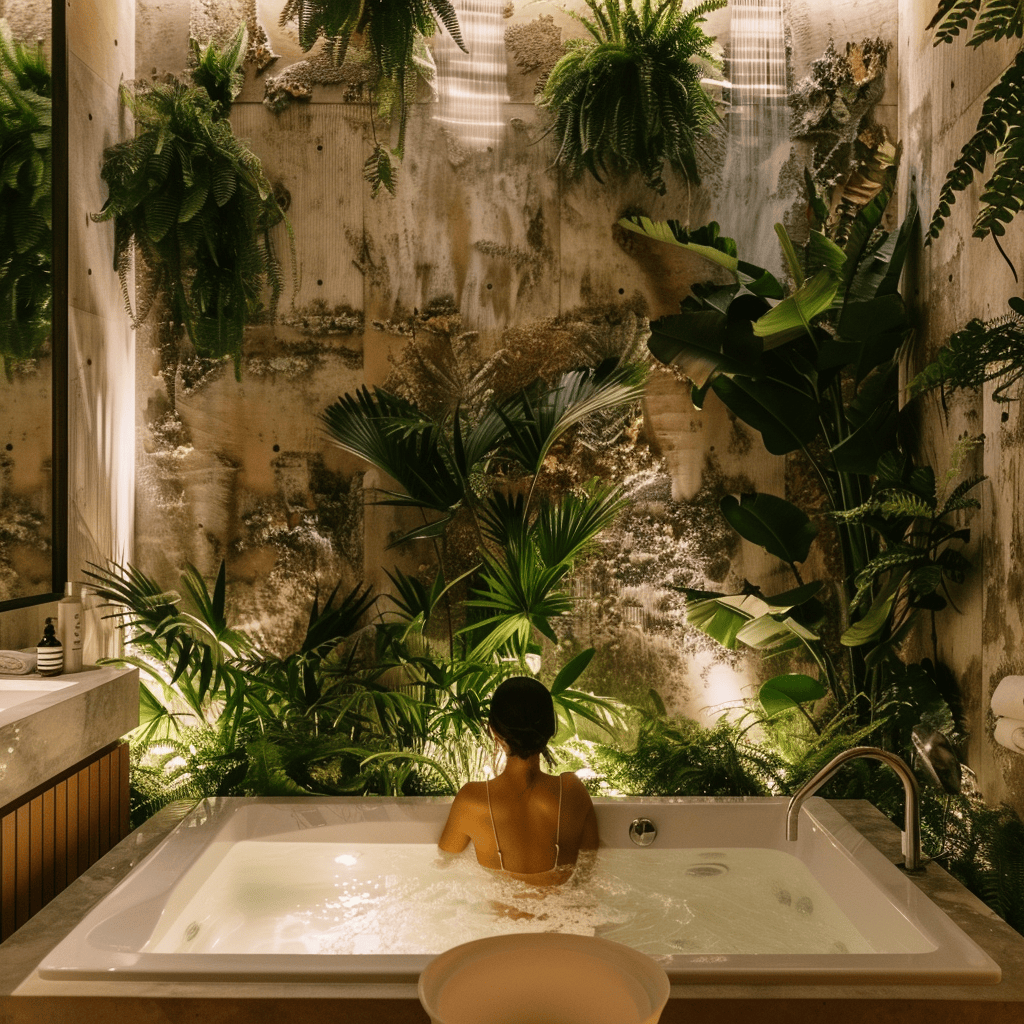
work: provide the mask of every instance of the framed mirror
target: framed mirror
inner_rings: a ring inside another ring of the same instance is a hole
[[[67,571],[67,91],[64,2],[41,0],[0,0],[2,34],[0,63],[0,265],[0,611],[46,602],[60,597]]]

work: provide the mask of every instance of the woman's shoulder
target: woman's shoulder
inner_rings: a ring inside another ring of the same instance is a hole
[[[486,801],[486,783],[482,782],[468,782],[462,786],[456,795],[455,800],[461,804],[467,805],[475,805]]]

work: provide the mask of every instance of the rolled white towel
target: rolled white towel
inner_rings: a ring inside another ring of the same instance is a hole
[[[1016,675],[1010,675],[1005,677],[1000,681],[992,695],[991,706],[993,713],[996,717],[1003,717],[1024,721],[1024,676]]]
[[[34,650],[28,651],[19,651],[5,650],[0,652],[0,675],[26,675],[35,671],[36,665],[36,655]]]
[[[1001,717],[997,717],[994,736],[997,743],[1015,752],[1024,753],[1024,720]]]

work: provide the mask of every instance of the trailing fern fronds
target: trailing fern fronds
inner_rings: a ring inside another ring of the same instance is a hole
[[[237,84],[235,72],[245,39],[241,32],[224,55],[197,50],[197,72],[222,97],[216,101],[205,88],[176,81],[120,87],[121,100],[135,117],[136,136],[105,151],[102,174],[110,193],[96,221],[114,220],[114,256],[127,310],[135,327],[145,320],[158,293],[165,296],[170,322],[183,326],[199,354],[209,358],[233,357],[238,375],[245,325],[275,312],[282,288],[282,272],[270,231],[285,218],[257,157],[232,131],[225,101]],[[153,274],[150,285],[133,306],[128,276],[137,250]],[[263,293],[269,292],[269,307],[264,307]]]
[[[971,185],[976,174],[984,171],[989,156],[994,156],[995,164],[981,196],[981,208],[972,228],[974,237],[992,236],[997,245],[1007,226],[1024,205],[1024,52],[1020,51],[987,96],[974,134],[965,145],[945,180],[929,228],[929,238],[938,237],[958,195]],[[977,46],[986,41],[1022,37],[1024,33],[1024,2],[1020,0],[944,0],[929,27],[936,27],[935,45],[951,41],[967,28],[969,22],[975,22],[968,45]]]
[[[556,161],[575,177],[587,171],[600,181],[602,174],[640,171],[649,187],[664,195],[663,167],[666,162],[693,181],[698,181],[697,148],[719,120],[717,109],[700,81],[718,64],[712,49],[713,40],[701,28],[707,14],[724,6],[726,0],[707,0],[684,12],[681,0],[665,0],[657,5],[650,0],[586,0],[593,18],[573,13],[592,38],[567,41],[566,52],[551,71],[537,102],[554,114],[550,129],[559,147]]]
[[[360,33],[380,73],[374,87],[375,99],[389,110],[381,110],[385,120],[390,120],[389,111],[393,107],[398,113],[398,142],[391,153],[401,159],[404,153],[408,96],[414,87],[417,72],[430,76],[429,66],[425,66],[423,38],[431,36],[440,22],[461,49],[465,48],[452,0],[287,0],[280,16],[281,25],[297,19],[300,44],[307,51],[322,37],[327,40],[327,51],[336,65],[343,63],[352,35]],[[378,144],[364,165],[364,174],[376,198],[382,186],[394,194],[395,175],[386,148]]]
[[[997,382],[991,397],[996,402],[1010,402],[1019,399],[1019,392],[1013,388],[1024,375],[1024,300],[1014,297],[1009,300],[1011,312],[990,322],[974,318],[961,330],[952,335],[946,346],[939,350],[935,360],[918,373],[908,386],[910,395],[915,396],[937,387],[948,388],[954,391],[960,389],[977,389],[990,382]]]

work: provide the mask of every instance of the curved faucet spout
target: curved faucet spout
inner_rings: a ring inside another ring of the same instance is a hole
[[[870,747],[853,747],[841,753],[821,769],[794,794],[788,806],[786,822],[786,839],[794,842],[798,836],[798,818],[803,803],[834,775],[841,766],[849,761],[860,758],[875,759],[887,764],[897,773],[903,784],[905,796],[905,811],[903,839],[904,866],[907,871],[922,870],[920,823],[920,802],[918,782],[908,765],[898,756],[880,748]]]

